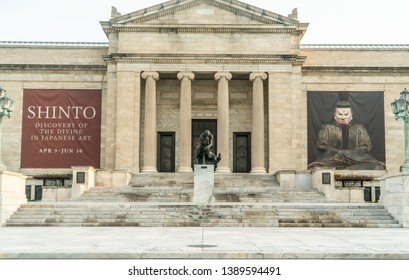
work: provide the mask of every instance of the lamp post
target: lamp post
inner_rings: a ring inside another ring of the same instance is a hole
[[[13,110],[14,101],[9,97],[6,95],[6,91],[0,84],[0,170],[5,169],[6,169],[6,167],[4,163],[3,163],[1,159],[2,141],[2,121],[4,117],[10,118],[11,114]]]
[[[404,127],[405,149],[405,161],[402,166],[402,172],[409,172],[409,113],[408,109],[409,99],[409,91],[405,88],[400,94],[400,98],[396,100],[396,98],[391,104],[392,112],[394,113],[395,119],[396,120],[400,119],[401,118],[404,122]]]

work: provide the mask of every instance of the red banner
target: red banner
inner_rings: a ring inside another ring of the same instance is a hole
[[[101,90],[48,89],[25,89],[23,99],[22,143],[21,156],[21,168],[71,168],[71,166],[91,166],[99,168],[100,164],[101,118]]]

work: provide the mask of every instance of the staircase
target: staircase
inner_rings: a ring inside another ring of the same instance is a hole
[[[140,174],[134,175],[128,186],[120,188],[104,188],[96,187],[85,193],[80,199],[63,202],[45,203],[30,203],[19,208],[7,222],[5,226],[129,226],[162,227],[198,226],[217,227],[378,227],[402,227],[381,205],[375,204],[339,203],[327,200],[323,195],[313,188],[281,188],[274,176],[268,175],[241,174],[215,175],[215,197],[216,203],[211,205],[196,205],[191,202],[193,197],[193,174],[159,174]]]

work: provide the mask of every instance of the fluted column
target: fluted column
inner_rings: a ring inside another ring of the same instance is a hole
[[[230,152],[229,143],[230,137],[229,130],[230,132],[229,123],[229,92],[228,81],[232,79],[232,74],[228,72],[219,72],[215,74],[215,78],[218,82],[218,97],[217,138],[217,150],[221,155],[221,160],[218,164],[216,171],[219,173],[231,173],[230,164]]]
[[[192,134],[191,111],[191,82],[194,78],[194,73],[190,72],[180,72],[177,76],[181,82],[180,101],[180,129],[179,160],[179,165],[178,172],[192,172],[191,164],[192,160],[191,136]]]
[[[251,173],[266,173],[265,163],[264,159],[265,155],[264,134],[264,103],[263,80],[267,79],[267,74],[263,72],[255,72],[250,74],[250,80],[253,81],[253,105],[252,109],[253,113],[252,124],[251,148],[252,158],[251,169]]]
[[[156,81],[159,80],[159,74],[156,72],[142,72],[142,78],[146,79],[145,88],[145,102],[144,123],[145,121],[144,130],[144,140],[143,163],[142,172],[157,172],[157,142],[156,119]]]

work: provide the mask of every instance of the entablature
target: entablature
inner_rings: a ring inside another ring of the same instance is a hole
[[[107,34],[114,33],[126,32],[149,33],[166,33],[173,34],[194,33],[209,34],[220,33],[231,34],[235,33],[248,34],[293,34],[300,35],[304,32],[297,26],[253,26],[231,25],[208,25],[204,26],[186,25],[161,25],[157,26],[145,25],[138,25],[132,26],[128,25],[124,26],[118,25],[113,25],[108,28],[104,29]]]
[[[112,54],[103,56],[103,58],[108,64],[125,63],[137,63],[170,64],[287,64],[299,66],[303,65],[307,57],[289,54],[267,55],[213,55],[188,55],[156,54],[138,54],[116,53]]]

